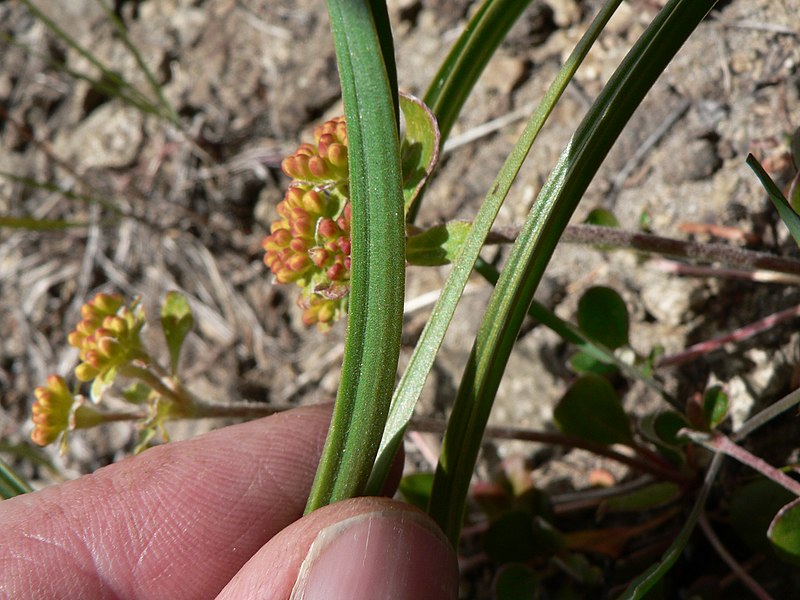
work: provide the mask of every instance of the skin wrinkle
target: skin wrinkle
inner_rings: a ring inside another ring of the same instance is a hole
[[[219,430],[190,441],[153,448],[131,463],[129,459],[85,478],[0,504],[0,523],[5,515],[11,516],[11,528],[0,528],[0,563],[23,573],[16,581],[29,580],[33,589],[42,590],[41,598],[62,598],[67,585],[73,592],[69,598],[141,597],[196,598],[215,593],[265,541],[301,515],[305,497],[308,491],[329,420],[329,407],[299,409],[297,413]],[[20,545],[25,536],[42,538],[34,544],[34,558],[27,558],[31,547]],[[3,548],[12,544],[27,557],[24,561],[15,560],[12,552]],[[25,570],[30,563],[47,566],[32,573]],[[75,574],[81,570],[85,575],[77,588]],[[41,544],[48,544],[57,550],[35,548]]]

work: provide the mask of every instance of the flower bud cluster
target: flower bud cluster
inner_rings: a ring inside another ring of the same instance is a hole
[[[351,213],[348,184],[347,139],[344,117],[337,117],[317,128],[314,133],[315,144],[304,144],[282,163],[283,172],[294,179],[276,210],[281,218],[272,223],[269,236],[264,239],[262,246],[266,252],[264,260],[280,284],[293,282],[303,289],[298,305],[303,309],[303,321],[308,325],[316,323],[319,329],[327,329],[332,321],[339,319],[345,313],[350,275],[350,235]]]
[[[52,375],[47,378],[47,385],[35,388],[34,393],[36,399],[32,407],[32,419],[34,427],[31,437],[35,444],[44,446],[56,440],[59,435],[69,429],[71,414],[74,398],[66,382],[61,376]]]
[[[90,381],[99,376],[103,376],[134,359],[146,357],[140,338],[140,332],[145,323],[144,308],[135,301],[130,307],[126,306],[122,297],[115,294],[99,294],[81,308],[82,319],[68,337],[69,344],[79,349],[81,362],[75,369],[76,378],[81,381]]]

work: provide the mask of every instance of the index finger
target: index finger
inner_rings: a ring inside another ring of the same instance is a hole
[[[41,491],[0,502],[0,596],[18,598],[212,598],[263,544],[302,514],[330,420],[330,406],[297,409],[252,422],[227,427],[184,442],[163,445],[79,479]]]

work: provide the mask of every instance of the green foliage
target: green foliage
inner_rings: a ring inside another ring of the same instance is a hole
[[[405,212],[408,213],[438,161],[440,141],[440,135],[436,118],[433,112],[420,100],[408,94],[400,94],[400,107],[404,120],[404,133],[401,146],[401,165],[403,176],[403,189]]]
[[[711,386],[705,393],[703,399],[703,406],[706,422],[705,424],[708,429],[715,429],[727,416],[729,407],[728,396],[723,390],[721,386]]]
[[[590,338],[597,341],[611,349],[615,349],[628,343],[629,329],[629,319],[625,302],[616,291],[607,287],[597,286],[588,289],[579,300],[577,317],[579,326]]]
[[[630,424],[616,391],[606,379],[594,374],[584,374],[573,383],[554,409],[553,417],[556,424],[562,432],[602,444],[630,443],[632,439]]]
[[[678,497],[680,491],[678,486],[674,483],[670,482],[657,482],[645,486],[630,493],[615,497],[610,499],[604,503],[602,508],[603,512],[627,512],[631,511],[636,512],[651,509],[673,501]]]
[[[510,564],[504,568],[500,569],[494,584],[495,599],[500,600],[535,600],[538,596],[540,580],[535,571],[529,567],[521,564]]]
[[[433,473],[413,473],[403,477],[400,482],[398,490],[405,501],[423,510],[427,509],[433,482]]]
[[[767,192],[769,198],[777,210],[782,220],[789,230],[796,243],[800,246],[800,216],[792,207],[781,191],[752,154],[749,154],[746,160],[747,165],[754,171]]]
[[[775,516],[781,509],[796,498],[788,490],[768,479],[759,477],[736,488],[731,495],[729,512],[733,531],[755,552],[771,554],[772,550],[768,530]]]
[[[562,535],[544,520],[533,516],[527,511],[519,509],[513,509],[504,513],[491,524],[484,539],[484,548],[488,556],[494,561],[500,564],[512,562],[524,562],[539,557],[545,557],[553,555],[564,547]]]
[[[609,210],[602,208],[593,208],[588,214],[584,222],[588,224],[609,227],[619,227],[619,222],[615,215]]]
[[[162,328],[169,352],[171,372],[174,376],[177,372],[181,350],[186,337],[193,327],[194,321],[191,309],[185,297],[179,293],[174,291],[168,293],[162,306],[161,313],[161,322]]]
[[[434,266],[448,264],[456,257],[464,242],[470,230],[471,224],[464,222],[454,221],[432,227],[420,233],[411,236],[407,239],[406,252],[406,259],[409,264],[421,266]]]
[[[800,500],[796,499],[782,507],[775,516],[771,523],[767,532],[768,537],[779,557],[800,567]]]

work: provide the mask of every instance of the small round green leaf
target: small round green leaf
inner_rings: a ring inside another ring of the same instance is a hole
[[[795,498],[793,494],[778,484],[768,479],[761,477],[734,490],[730,500],[730,519],[733,530],[756,552],[770,553],[770,543],[767,533],[773,518],[781,509],[785,505]]]
[[[600,207],[591,210],[584,221],[586,224],[609,227],[619,227],[619,222],[613,213],[606,209]]]
[[[539,585],[539,577],[534,570],[527,566],[522,564],[510,564],[499,571],[495,580],[494,587],[494,597],[498,600],[533,600],[538,597]]]
[[[523,510],[510,510],[498,518],[489,526],[484,539],[484,548],[488,556],[497,563],[524,562],[537,557],[550,556],[563,548],[564,543],[562,535],[543,520],[535,517]]]
[[[768,529],[767,535],[779,557],[795,565],[800,566],[800,499],[796,499],[782,507],[775,516]]]
[[[579,300],[578,309],[578,324],[587,336],[611,349],[615,349],[628,343],[629,319],[625,302],[615,290],[602,286],[597,286],[588,289]]]
[[[576,380],[559,402],[554,411],[554,420],[559,429],[564,433],[602,444],[631,443],[632,437],[629,420],[623,409],[619,398],[615,390],[605,378],[592,374],[586,374]]]
[[[703,404],[706,419],[706,423],[709,429],[714,429],[724,420],[727,415],[729,405],[728,396],[719,385],[711,387],[704,393]]]

